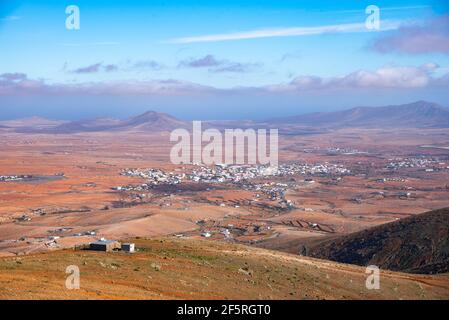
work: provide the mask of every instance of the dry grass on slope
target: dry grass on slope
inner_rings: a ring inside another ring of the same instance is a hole
[[[391,272],[381,272],[381,290],[366,290],[365,285],[366,276],[365,268],[245,246],[199,240],[161,238],[159,239],[141,239],[133,240],[140,251],[134,254],[65,250],[27,256],[0,259],[0,299],[7,299],[434,299],[449,298],[449,275],[430,276],[406,274]],[[79,266],[81,274],[81,287],[78,291],[65,289],[66,269],[70,264]]]

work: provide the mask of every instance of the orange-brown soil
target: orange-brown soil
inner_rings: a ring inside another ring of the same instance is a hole
[[[315,183],[304,183],[305,176],[288,177],[295,180],[297,186],[288,190],[285,197],[294,204],[294,209],[279,211],[275,202],[262,198],[255,202],[255,192],[228,185],[218,185],[191,191],[187,186],[180,192],[150,192],[146,201],[133,201],[130,193],[111,190],[117,186],[145,183],[144,179],[119,175],[124,168],[158,168],[166,170],[184,170],[182,166],[172,165],[169,160],[170,144],[168,134],[130,133],[22,134],[5,131],[1,135],[0,175],[24,174],[45,177],[39,181],[0,182],[0,255],[11,255],[43,251],[86,243],[97,237],[117,239],[135,236],[155,236],[181,233],[187,236],[198,237],[202,231],[213,231],[212,239],[221,240],[225,238],[219,231],[232,225],[236,231],[230,240],[245,243],[288,243],[291,239],[314,238],[332,234],[344,234],[395,220],[399,218],[433,209],[449,206],[449,170],[445,169],[437,172],[425,172],[420,167],[389,172],[384,167],[392,157],[438,157],[449,166],[449,150],[434,148],[422,148],[423,145],[449,145],[449,134],[447,130],[427,129],[376,130],[342,129],[330,133],[280,137],[280,162],[336,163],[349,167],[354,174],[337,181],[328,176],[313,177]],[[330,154],[325,150],[331,147],[357,149],[368,153],[350,154]],[[95,230],[95,237],[73,235]],[[50,236],[60,236],[53,245],[47,245]],[[408,198],[400,197],[398,193],[411,191],[412,196]],[[383,177],[400,179],[395,181],[378,182]],[[16,220],[24,214],[30,217],[30,221]],[[386,196],[379,196],[378,192],[384,192]],[[64,172],[64,177],[54,176]],[[284,182],[281,178],[272,181]]]
[[[367,275],[363,267],[348,265],[246,246],[201,240],[160,238],[151,240],[141,239],[134,240],[139,252],[132,254],[118,252],[108,253],[68,249],[19,257],[0,258],[0,299],[449,299],[449,275],[415,275],[384,271],[380,272],[380,290],[368,290],[365,285]],[[80,289],[67,289],[65,285],[68,276],[65,269],[70,265],[80,267]]]

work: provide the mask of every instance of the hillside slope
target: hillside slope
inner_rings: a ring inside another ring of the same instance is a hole
[[[449,275],[432,276],[404,274],[392,272],[381,272],[381,290],[367,290],[365,286],[366,279],[365,268],[320,260],[246,246],[200,240],[165,238],[161,239],[140,239],[134,240],[139,251],[134,254],[65,250],[20,257],[0,258],[0,299],[438,299],[449,298]],[[77,265],[81,270],[80,290],[65,290],[66,267],[70,265]]]
[[[133,117],[124,120],[111,118],[102,118],[72,121],[45,128],[29,125],[17,128],[15,131],[25,133],[40,133],[63,134],[89,132],[116,131],[133,131],[156,132],[171,131],[178,128],[184,128],[187,126],[185,122],[179,120],[167,114],[150,111],[146,112],[146,113]]]
[[[268,123],[282,123],[309,126],[315,126],[325,128],[360,127],[369,128],[395,128],[399,127],[428,128],[449,128],[449,109],[441,106],[437,104],[425,101],[418,101],[409,104],[385,106],[379,107],[358,107],[342,111],[313,113],[290,117],[269,120]]]
[[[340,262],[366,266],[372,264],[384,269],[416,273],[436,273],[449,272],[449,207],[416,215],[366,230],[320,243],[311,249],[308,255]]]

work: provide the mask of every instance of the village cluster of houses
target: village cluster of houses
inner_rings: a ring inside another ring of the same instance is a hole
[[[365,151],[361,151],[357,149],[351,148],[350,148],[331,147],[330,147],[326,149],[327,154],[332,155],[338,154],[347,155],[354,155],[363,154],[367,154],[369,153]]]
[[[285,193],[288,188],[293,188],[297,185],[294,183],[288,183],[290,184],[276,182],[258,183],[254,183],[246,182],[239,184],[239,187],[244,190],[254,191],[256,192],[254,201],[256,201],[260,198],[262,194],[265,194],[268,199],[272,201],[280,201],[280,205],[284,205],[287,207],[294,207],[290,200],[286,200]]]
[[[143,178],[147,180],[148,184],[152,185],[167,184],[175,185],[180,183],[181,181],[185,179],[186,174],[179,174],[172,172],[167,172],[157,169],[149,168],[151,169],[126,169],[120,173],[122,174],[120,175],[134,177],[139,177]]]
[[[188,173],[181,173],[167,172],[157,169],[126,169],[120,174],[126,176],[146,178],[146,183],[139,186],[119,186],[113,189],[120,191],[143,190],[149,190],[156,185],[163,184],[168,184],[175,185],[185,181],[204,183],[232,183],[237,184],[243,181],[251,180],[259,178],[278,176],[307,175],[350,175],[350,170],[339,164],[331,164],[327,163],[321,164],[284,164],[274,167],[259,165],[222,165],[218,164],[212,167],[200,165],[196,166]]]
[[[6,182],[11,181],[21,181],[23,180],[32,178],[32,176],[28,175],[15,175],[3,176],[4,175],[0,176],[0,181]]]
[[[408,180],[404,178],[392,177],[384,177],[382,178],[376,179],[376,182],[384,183],[387,182],[405,182]]]
[[[406,168],[418,168],[423,169],[428,172],[437,171],[443,169],[449,169],[449,168],[445,162],[441,161],[437,158],[431,157],[419,157],[415,158],[399,158],[393,159],[386,165],[386,169],[395,171]]]

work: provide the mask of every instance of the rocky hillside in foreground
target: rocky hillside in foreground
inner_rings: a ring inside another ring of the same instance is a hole
[[[310,256],[341,262],[365,266],[372,264],[384,269],[414,273],[421,273],[432,274],[449,272],[449,207],[416,215],[356,233],[319,243],[310,250],[308,254]]]
[[[0,258],[0,299],[445,299],[449,299],[449,275],[432,276],[404,274],[392,272],[381,272],[381,290],[367,290],[365,286],[366,277],[365,268],[356,266],[342,264],[246,246],[202,240],[164,238],[160,239],[138,239],[134,241],[139,251],[133,255],[119,252],[109,253],[77,250],[63,250],[27,256]],[[81,276],[79,290],[65,290],[66,267],[70,265],[79,265]]]

